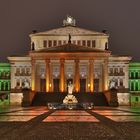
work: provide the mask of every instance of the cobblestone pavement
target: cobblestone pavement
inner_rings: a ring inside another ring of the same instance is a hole
[[[28,108],[14,107],[4,108],[0,109],[0,140],[140,140],[140,132],[139,134],[140,126],[140,108],[120,107],[116,108],[106,107],[96,107],[92,110],[49,110],[45,107],[32,107]]]

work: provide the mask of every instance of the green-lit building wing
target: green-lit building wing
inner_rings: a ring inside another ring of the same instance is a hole
[[[131,62],[129,65],[129,90],[131,94],[131,95],[130,99],[132,107],[134,105],[140,105],[140,62]]]
[[[9,96],[10,92],[10,64],[8,63],[0,63],[0,105],[4,105],[7,104],[7,106],[10,102]]]

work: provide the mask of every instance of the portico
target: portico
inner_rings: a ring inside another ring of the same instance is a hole
[[[74,87],[74,92],[78,93],[79,92],[101,92],[107,90],[108,86],[107,84],[108,84],[107,80],[108,74],[107,69],[108,71],[107,64],[108,58],[110,55],[110,51],[103,51],[91,48],[86,48],[69,43],[65,45],[62,45],[60,50],[58,51],[57,47],[52,49],[51,48],[42,50],[40,51],[31,51],[30,53],[32,64],[32,71],[33,69],[32,76],[32,90],[35,91],[41,91],[43,84],[39,84],[39,82],[38,78],[43,78],[45,82],[45,87],[47,87],[43,89],[43,92],[56,92],[54,91],[63,92],[67,92],[67,81],[71,80],[72,83],[73,81]]]

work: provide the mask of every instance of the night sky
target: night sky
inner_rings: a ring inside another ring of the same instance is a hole
[[[133,57],[133,60],[138,61],[140,60],[140,0],[0,0],[0,62],[7,60],[7,56],[18,55],[23,55],[27,54],[30,49],[30,41],[29,34],[34,30],[41,31],[45,31],[49,29],[61,27],[63,19],[66,18],[66,15],[72,15],[76,20],[76,25],[79,27],[85,28],[101,32],[104,29],[106,29],[110,35],[109,44],[109,48],[114,54],[125,55],[129,55]]]

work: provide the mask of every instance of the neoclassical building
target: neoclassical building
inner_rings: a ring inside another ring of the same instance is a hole
[[[113,55],[108,46],[108,42],[109,36],[105,31],[101,32],[98,32],[78,27],[74,18],[69,16],[63,21],[63,26],[59,28],[53,29],[43,32],[32,31],[34,32],[29,35],[31,40],[31,46],[30,51],[27,56],[17,57],[7,57],[11,65],[11,89],[12,91],[23,88],[29,88],[35,92],[41,92],[52,93],[59,92],[60,94],[67,91],[67,86],[70,80],[73,84],[75,93],[86,93],[103,92],[109,89],[114,87],[121,90],[121,92],[128,92],[128,83],[129,73],[128,71],[130,58],[132,57],[126,56]]]

